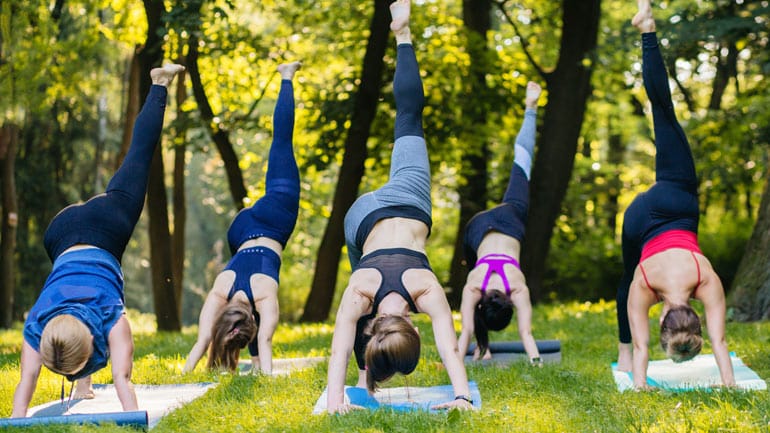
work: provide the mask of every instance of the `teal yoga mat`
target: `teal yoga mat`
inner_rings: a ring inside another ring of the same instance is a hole
[[[675,364],[671,359],[652,361],[648,364],[648,378],[647,382],[650,386],[671,391],[685,391],[710,389],[721,384],[721,379],[715,359],[712,354],[697,355],[693,360]],[[738,357],[731,353],[731,359],[735,375],[737,388],[749,390],[767,390],[767,384]],[[631,372],[617,371],[617,363],[612,363],[611,368],[618,390],[623,391],[633,389],[633,380]]]
[[[431,387],[409,387],[381,388],[371,397],[366,389],[354,387],[345,387],[346,399],[349,403],[361,406],[369,410],[385,409],[399,412],[420,411],[432,411],[430,407],[436,405],[454,400],[455,396],[451,384]],[[474,408],[481,408],[481,396],[477,384],[471,380],[469,384]],[[314,406],[313,413],[318,414],[326,413],[326,391],[325,389]]]

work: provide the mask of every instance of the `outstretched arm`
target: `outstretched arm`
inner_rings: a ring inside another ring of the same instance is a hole
[[[257,336],[257,341],[259,357],[259,365],[262,372],[268,375],[272,373],[272,339],[276,329],[279,319],[279,306],[276,292],[264,299],[260,302],[258,312],[260,316],[260,321]]]
[[[725,386],[735,386],[734,372],[725,338],[725,317],[726,307],[723,287],[719,278],[714,272],[707,276],[698,288],[697,293],[698,298],[703,302],[705,310],[706,325],[713,352],[719,369],[722,381]]]
[[[198,337],[196,342],[190,352],[182,372],[184,373],[192,371],[207,350],[211,341],[211,332],[218,313],[227,303],[227,299],[216,290],[225,273],[220,273],[215,282],[214,287],[208,295],[199,315]]]
[[[524,288],[515,292],[512,297],[512,302],[516,308],[517,320],[517,325],[519,334],[530,362],[540,357],[536,342],[531,331],[532,309],[529,292],[528,288]]]
[[[344,388],[348,364],[354,345],[357,320],[364,314],[368,302],[355,292],[352,288],[348,287],[343,294],[337,313],[329,361],[327,379],[327,410],[329,414],[340,413],[347,413],[357,406],[344,404]]]
[[[481,298],[480,293],[473,285],[466,284],[463,293],[460,311],[461,313],[461,333],[458,342],[458,353],[463,361],[466,354],[475,330],[474,316],[476,307]]]
[[[647,371],[649,356],[648,347],[650,335],[649,324],[649,308],[655,301],[653,293],[649,290],[640,286],[638,280],[634,279],[629,289],[628,306],[628,315],[632,338],[633,349],[632,358],[632,371],[634,387],[638,389],[647,389]]]
[[[22,346],[20,363],[21,371],[21,377],[14,394],[12,414],[11,418],[25,417],[33,394],[35,390],[42,364],[41,358],[38,352],[28,344],[25,339]]]
[[[458,350],[457,341],[450,308],[442,288],[437,282],[417,299],[417,307],[431,317],[435,343],[452,385],[456,396],[463,396],[470,399],[470,390],[465,369],[461,355]],[[450,402],[435,406],[432,409],[446,409],[456,407],[460,409],[472,409],[470,402],[462,399],[458,399]]]
[[[124,411],[134,411],[138,409],[137,399],[133,387],[131,380],[133,361],[133,351],[134,347],[129,323],[124,314],[116,323],[110,332],[108,338],[112,367],[113,381],[118,398],[120,401]]]

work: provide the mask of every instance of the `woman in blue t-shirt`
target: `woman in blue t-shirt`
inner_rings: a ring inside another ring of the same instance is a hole
[[[53,218],[44,235],[44,245],[53,265],[40,296],[30,311],[24,325],[21,358],[21,378],[14,395],[12,417],[25,417],[42,365],[72,381],[78,380],[76,397],[92,399],[91,374],[106,366],[108,359],[112,359],[113,382],[124,410],[138,410],[137,402],[131,381],[133,343],[129,324],[124,313],[123,278],[120,261],[143,208],[150,165],[162,128],[168,87],[176,75],[184,69],[181,65],[168,65],[151,71],[152,85],[144,105],[135,122],[131,146],[121,165],[108,185],[105,193],[92,198],[85,203],[68,206]]]

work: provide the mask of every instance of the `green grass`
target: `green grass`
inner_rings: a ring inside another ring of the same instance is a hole
[[[540,369],[521,363],[505,368],[468,367],[468,376],[479,384],[483,402],[482,409],[474,412],[422,413],[359,412],[343,416],[311,416],[312,407],[326,385],[326,364],[284,377],[240,376],[204,372],[200,366],[194,374],[180,375],[184,359],[195,338],[194,327],[180,334],[154,334],[151,316],[130,314],[136,347],[135,354],[134,383],[151,384],[217,381],[219,386],[207,394],[164,418],[153,432],[209,431],[227,433],[269,431],[302,432],[496,432],[770,432],[770,399],[767,392],[746,392],[731,390],[680,393],[656,392],[617,392],[609,368],[616,355],[615,304],[600,302],[545,306],[535,308],[534,333],[539,339],[561,339],[563,362]],[[328,355],[333,328],[328,324],[308,325],[282,324],[276,333],[274,341],[276,358]],[[766,381],[770,375],[770,323],[746,324],[728,323],[728,345]],[[0,332],[0,416],[10,415],[12,394],[18,380],[18,356],[22,339],[19,325],[14,330]],[[427,386],[449,383],[436,351],[428,319],[418,315],[416,322],[424,339],[422,359],[415,373],[408,377],[408,386]],[[32,405],[58,398],[61,382],[59,376],[43,370]],[[55,427],[47,426],[29,430],[38,432],[125,431],[115,426]],[[492,334],[495,340],[517,340],[514,328],[510,327],[506,332]],[[95,375],[95,383],[109,383],[111,379],[108,368]],[[406,386],[405,378],[397,377],[386,386]],[[351,361],[347,383],[352,384],[357,374]],[[651,358],[660,360],[663,355],[659,347],[652,347]],[[657,316],[651,315],[654,333]]]

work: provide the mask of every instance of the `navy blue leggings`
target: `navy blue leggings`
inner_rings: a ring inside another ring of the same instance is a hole
[[[422,122],[422,112],[425,102],[424,93],[419,73],[419,68],[413,46],[409,44],[398,44],[397,49],[397,61],[393,84],[393,91],[397,109],[394,132],[396,139],[405,136],[415,136],[424,137]]]
[[[235,254],[241,244],[248,240],[263,237],[273,239],[285,246],[295,226],[298,213],[300,190],[299,173],[293,150],[294,104],[292,80],[282,80],[279,95],[274,109],[273,122],[273,139],[269,153],[265,193],[252,207],[241,210],[234,219],[228,231],[228,240],[231,253]]]
[[[130,148],[121,165],[109,183],[105,193],[96,196],[81,204],[70,205],[58,213],[50,223],[44,235],[44,246],[52,262],[66,249],[77,244],[89,244],[108,251],[120,261],[142,211],[144,203],[151,161],[162,130],[167,94],[167,90],[165,86],[152,85],[144,105],[135,122]]]
[[[494,231],[508,235],[522,241],[525,234],[529,202],[529,183],[525,172],[519,164],[513,163],[511,170],[508,186],[504,195],[502,203],[490,209],[478,213],[466,224],[464,240],[464,251],[467,263],[471,269],[475,266],[477,259],[476,251],[487,233]]]
[[[524,237],[527,220],[529,201],[529,170],[534,152],[536,128],[536,110],[526,108],[524,120],[516,139],[514,161],[511,168],[508,185],[503,197],[502,203],[494,208],[477,213],[466,225],[464,240],[464,251],[468,267],[474,268],[477,260],[477,250],[487,233],[494,231],[508,235],[522,241]]]
[[[676,119],[668,83],[668,77],[655,33],[643,33],[642,37],[643,59],[643,79],[646,91],[651,103],[653,117],[656,149],[656,183],[647,191],[638,195],[625,211],[622,238],[624,273],[617,291],[617,312],[620,343],[631,343],[631,338],[627,308],[628,292],[645,243],[668,230],[686,230],[697,233],[699,216],[697,187],[698,183],[690,147],[684,132]]]

